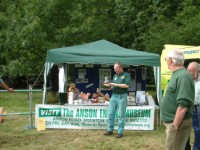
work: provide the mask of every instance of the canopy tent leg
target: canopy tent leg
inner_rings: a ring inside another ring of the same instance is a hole
[[[156,87],[156,91],[158,103],[159,104],[162,94],[161,96],[161,76],[160,67],[154,67],[154,75]]]
[[[53,65],[53,63],[48,63],[46,62],[45,64],[44,77],[43,91],[42,105],[43,104],[47,103],[46,102],[46,93],[47,79],[48,74]]]

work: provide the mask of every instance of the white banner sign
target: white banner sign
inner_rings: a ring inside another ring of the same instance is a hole
[[[105,129],[107,128],[108,118],[107,120],[108,114],[108,106],[104,105],[103,106],[93,105],[88,106],[80,105],[65,106],[63,105],[43,105],[37,104],[35,110],[35,124],[37,128],[37,119],[42,118],[44,118],[46,122],[46,128],[56,128],[77,129]],[[155,110],[154,106],[127,106],[126,115],[126,116],[125,130],[153,130],[154,128],[154,110]],[[115,129],[117,129],[119,117],[118,111],[116,114],[115,121]]]

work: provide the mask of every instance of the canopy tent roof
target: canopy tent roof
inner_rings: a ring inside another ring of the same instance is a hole
[[[160,66],[160,55],[156,54],[145,52],[129,49],[127,49],[117,45],[105,40],[100,40],[93,42],[89,43],[80,45],[61,48],[59,48],[48,50],[47,55],[46,62],[50,62],[55,64],[64,63],[73,64],[77,63],[86,64],[92,63],[90,64],[113,64],[116,62],[121,62],[122,64],[131,65],[137,65],[156,66]]]
[[[157,92],[158,102],[159,100],[161,95],[160,86],[160,55],[156,54],[140,51],[129,49],[127,49],[117,45],[105,40],[101,40],[89,43],[80,45],[61,48],[51,49],[47,51],[47,56],[45,65],[44,78],[43,102],[44,105],[46,98],[46,88],[47,76],[49,71],[53,64],[63,64],[62,68],[59,69],[64,69],[64,72],[59,71],[59,75],[62,73],[63,79],[59,77],[59,81],[62,80],[62,83],[66,83],[67,81],[66,77],[67,71],[66,67],[68,66],[64,63],[70,64],[74,64],[78,63],[85,64],[107,64],[112,65],[116,62],[121,62],[122,64],[129,65],[141,65],[150,66],[154,67],[154,69]],[[62,86],[63,89],[66,86]]]

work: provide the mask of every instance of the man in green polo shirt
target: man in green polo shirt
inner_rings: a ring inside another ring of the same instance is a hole
[[[125,122],[125,116],[127,104],[127,95],[128,89],[130,85],[131,79],[130,74],[127,73],[123,71],[123,67],[121,63],[115,63],[114,66],[114,70],[116,74],[114,75],[113,79],[113,83],[107,83],[112,89],[113,93],[109,104],[108,113],[108,127],[107,131],[104,135],[113,135],[115,116],[117,109],[119,113],[118,129],[118,131],[116,137],[117,138],[121,138],[123,135],[124,128]]]
[[[183,63],[184,65],[184,53],[179,50],[174,50],[172,51],[171,51],[167,54],[166,61],[168,68],[172,71],[172,75],[160,104],[161,116],[162,122],[163,120],[165,127],[166,125],[166,149],[169,150],[184,150],[188,137],[189,137],[192,126],[192,117],[194,100],[194,96],[195,92],[194,83],[192,78],[188,71],[184,68]]]

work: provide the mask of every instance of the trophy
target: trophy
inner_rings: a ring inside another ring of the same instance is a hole
[[[107,85],[108,81],[108,77],[105,77],[104,83],[106,83]]]

